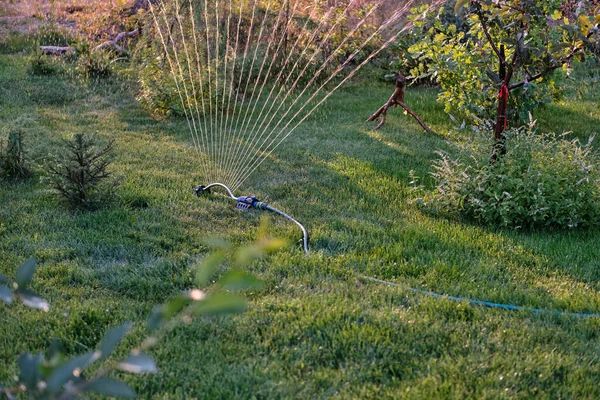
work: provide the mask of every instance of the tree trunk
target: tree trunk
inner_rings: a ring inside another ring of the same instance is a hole
[[[494,143],[490,162],[493,164],[502,156],[506,153],[505,141],[505,137],[504,133],[507,127],[508,105],[510,89],[510,83],[514,71],[514,67],[516,59],[516,52],[513,58],[513,60],[510,65],[506,68],[505,48],[502,44],[500,48],[499,67],[499,75],[502,80],[501,86],[499,92],[497,115],[494,132]]]

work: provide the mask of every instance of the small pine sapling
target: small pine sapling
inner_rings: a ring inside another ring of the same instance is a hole
[[[31,174],[25,163],[25,153],[23,145],[22,132],[16,129],[10,131],[8,137],[8,141],[5,148],[4,144],[0,141],[0,172],[7,177],[15,179],[23,179],[28,178]]]
[[[107,170],[111,162],[109,155],[114,148],[114,140],[110,141],[105,147],[98,149],[95,136],[89,136],[79,133],[71,139],[64,142],[66,152],[48,167],[51,173],[51,180],[54,187],[65,201],[75,208],[93,209],[109,198],[118,183],[113,177],[112,171]]]

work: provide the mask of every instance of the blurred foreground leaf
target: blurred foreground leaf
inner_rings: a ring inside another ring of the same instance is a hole
[[[153,359],[148,356],[144,354],[138,354],[136,355],[132,355],[120,363],[119,362],[118,368],[124,371],[136,374],[150,373],[154,373],[159,372]]]
[[[124,398],[135,398],[136,394],[131,388],[128,384],[119,380],[111,378],[104,377],[95,380],[87,385],[83,391],[89,392],[93,392],[107,396],[113,397]]]

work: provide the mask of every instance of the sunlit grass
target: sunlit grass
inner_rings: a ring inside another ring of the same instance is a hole
[[[364,121],[388,98],[393,88],[386,84],[363,82],[338,93],[254,173],[239,194],[255,194],[303,221],[311,233],[311,254],[305,257],[297,245],[249,268],[267,283],[266,291],[250,294],[250,311],[237,317],[199,320],[173,330],[154,353],[161,371],[157,376],[127,377],[143,398],[408,398],[599,397],[600,320],[586,320],[485,309],[415,295],[406,290],[367,283],[358,276],[363,274],[453,295],[563,311],[600,312],[600,250],[597,231],[530,233],[499,231],[426,215],[410,205],[409,170],[425,178],[436,150],[449,148],[447,132],[452,126],[432,89],[409,89],[406,101],[438,134],[427,134],[398,108],[389,112],[387,125],[376,133]],[[192,283],[191,267],[209,251],[203,239],[218,236],[237,244],[249,243],[258,229],[259,213],[239,213],[225,199],[192,197],[191,190],[205,181],[184,120],[154,121],[136,104],[134,85],[116,80],[76,83],[65,77],[32,77],[27,74],[22,56],[0,55],[0,125],[18,122],[26,125],[25,141],[36,177],[24,183],[1,183],[0,201],[0,273],[11,275],[23,259],[34,256],[41,264],[33,289],[51,301],[50,313],[37,313],[19,306],[0,306],[0,382],[10,382],[17,369],[15,360],[22,351],[41,352],[49,345],[47,337],[58,337],[68,353],[83,352],[95,344],[107,328],[126,320],[144,321],[153,305]],[[60,140],[78,132],[97,133],[102,140],[117,139],[113,168],[123,181],[118,191],[122,202],[93,213],[77,213],[62,206],[43,178],[48,156],[59,150]],[[547,110],[570,110],[572,125],[556,112],[542,111],[535,117],[560,129],[565,125],[582,137],[598,129],[597,116],[589,100],[570,99]],[[300,232],[283,220],[272,219],[271,234],[297,240]]]

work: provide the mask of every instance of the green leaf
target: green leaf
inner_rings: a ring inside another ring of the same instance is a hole
[[[10,289],[8,287],[4,286],[0,286],[0,301],[2,301],[8,304],[12,304],[13,300],[12,293]]]
[[[219,249],[224,251],[228,251],[231,247],[231,246],[226,240],[219,238],[208,238],[203,240],[202,239],[202,244],[212,249]]]
[[[225,258],[225,253],[218,251],[213,253],[208,256],[202,261],[198,267],[196,274],[196,282],[200,287],[207,285],[214,274],[218,266],[223,262]]]
[[[14,294],[20,298],[24,305],[31,308],[38,309],[48,312],[50,307],[48,302],[34,293],[30,291],[26,290],[19,290]]]
[[[265,254],[261,247],[257,245],[250,245],[252,246],[243,247],[238,250],[234,256],[234,265],[238,267],[245,266],[249,264],[254,260],[262,258]]]
[[[60,341],[58,340],[59,339],[53,338],[51,342],[51,344],[47,354],[49,361],[50,364],[55,366],[59,365],[62,358],[62,354]]]
[[[105,359],[108,358],[114,349],[131,329],[134,323],[131,322],[127,322],[120,326],[113,328],[106,333],[100,345],[101,359]]]
[[[147,324],[147,328],[149,332],[152,332],[158,328],[164,321],[164,312],[163,307],[155,307],[148,318]]]
[[[551,16],[551,18],[555,21],[557,21],[563,18],[562,12],[559,10],[554,10]]]
[[[148,356],[144,354],[139,354],[135,355],[132,355],[117,365],[120,370],[136,374],[149,373],[154,373],[159,372],[153,359]]]
[[[31,280],[35,272],[37,264],[36,260],[32,258],[23,263],[18,269],[16,273],[16,280],[19,289],[24,289]]]
[[[288,241],[284,239],[265,239],[267,240],[262,240],[259,244],[261,249],[267,253],[271,253],[280,250],[285,247],[288,246]]]
[[[259,290],[264,288],[264,282],[260,280],[254,276],[241,270],[233,270],[225,274],[219,281],[220,284],[223,288],[231,290]]]
[[[102,377],[93,381],[86,385],[84,391],[89,392],[94,392],[103,395],[112,397],[123,398],[135,398],[136,394],[131,388],[128,384],[119,380],[111,378],[106,377]]]
[[[36,387],[36,385],[40,378],[40,373],[39,369],[40,365],[43,361],[43,357],[42,354],[33,355],[29,353],[25,353],[27,354],[23,354],[19,357],[17,362],[20,370],[19,379],[20,382],[25,384],[28,387],[32,388]]]
[[[454,11],[456,12],[454,13],[459,13],[462,9],[469,1],[470,0],[458,0],[455,5]]]
[[[162,318],[166,320],[171,318],[182,310],[187,305],[193,301],[188,295],[180,295],[171,299],[163,306],[162,311]]]
[[[100,358],[100,352],[90,352],[76,357],[68,361],[60,367],[56,368],[47,380],[47,388],[51,391],[57,391],[66,383],[71,380],[75,380],[79,379],[74,372],[79,372],[87,367]]]
[[[242,297],[226,293],[216,293],[208,296],[203,301],[195,303],[191,306],[194,315],[219,315],[244,312],[247,307],[246,300]]]

